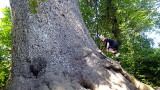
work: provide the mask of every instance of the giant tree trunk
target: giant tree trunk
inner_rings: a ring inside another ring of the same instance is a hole
[[[90,36],[88,31],[83,22],[79,9],[78,4],[78,0],[46,0],[44,3],[40,0],[10,0],[12,12],[13,28],[13,46],[12,50],[13,52],[12,56],[13,58],[12,73],[10,82],[6,89],[13,90],[91,90],[117,90],[135,90],[137,89],[131,82],[117,63],[107,58],[98,52],[98,48]],[[36,8],[37,13],[31,13],[30,7],[32,10],[35,6],[27,3],[32,1],[38,1],[38,8]]]

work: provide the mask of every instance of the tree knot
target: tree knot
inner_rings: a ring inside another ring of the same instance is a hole
[[[39,57],[37,58],[33,58],[33,62],[32,60],[30,67],[30,72],[33,73],[34,76],[38,76],[44,74],[45,73],[45,69],[47,65],[47,62],[45,58],[43,57]]]

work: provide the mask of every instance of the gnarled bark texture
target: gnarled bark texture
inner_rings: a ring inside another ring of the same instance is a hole
[[[10,0],[12,12],[13,28],[13,49],[12,47],[13,55],[12,53],[13,61],[13,65],[11,79],[7,89],[12,90],[135,90],[138,88],[130,82],[132,82],[121,68],[118,63],[110,59],[99,53],[96,45],[90,36],[88,31],[83,22],[79,9],[78,4],[78,0],[46,0],[44,3],[40,0]],[[38,1],[38,8],[36,8],[37,13],[31,13],[30,9],[35,7],[27,3],[33,1]]]

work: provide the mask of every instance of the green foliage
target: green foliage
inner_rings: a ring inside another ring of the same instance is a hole
[[[6,8],[2,9],[3,15],[4,13],[4,18],[1,18],[0,21],[0,41],[1,39],[0,43],[7,46],[8,47],[12,46],[11,45],[11,17],[10,10],[7,6]]]
[[[9,77],[10,72],[11,68],[11,18],[10,9],[11,8],[7,7],[3,9],[2,8],[3,15],[4,13],[4,18],[0,18],[0,87],[4,86],[6,84]]]
[[[151,28],[154,26],[159,27],[159,17],[160,13],[156,12],[156,9],[155,4],[159,2],[156,0],[103,0],[94,0],[89,2],[88,0],[81,0],[80,3],[79,3],[83,18],[86,25],[89,30],[91,35],[95,41],[98,47],[99,46],[101,50],[104,45],[105,44],[101,43],[97,36],[101,34],[108,38],[110,38],[116,40],[120,45],[119,51],[121,54],[120,59],[121,57],[121,64],[123,68],[140,80],[144,82],[153,86],[159,86],[160,81],[158,79],[158,75],[160,75],[160,60],[159,62],[160,57],[158,56],[160,56],[158,52],[160,52],[159,49],[156,49],[152,48],[153,43],[152,39],[148,39],[146,35],[145,37],[145,31],[146,33],[149,29],[151,33],[153,31],[155,31]],[[107,56],[112,58],[114,59],[116,58],[112,55],[105,52]]]

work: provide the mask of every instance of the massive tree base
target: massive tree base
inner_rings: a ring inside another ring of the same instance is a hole
[[[108,58],[105,56],[101,54],[96,54],[98,55],[93,54],[89,54],[82,59],[85,63],[76,65],[80,67],[78,67],[75,69],[73,70],[76,70],[76,73],[70,73],[63,71],[64,72],[59,72],[53,71],[51,72],[43,71],[43,69],[40,69],[40,71],[36,74],[35,75],[33,72],[35,71],[31,69],[39,70],[40,67],[43,68],[44,66],[42,63],[42,59],[41,61],[39,57],[40,63],[36,65],[41,65],[39,66],[30,66],[32,67],[29,71],[33,73],[32,77],[18,76],[14,79],[15,81],[10,82],[10,86],[6,88],[10,90],[21,90],[23,87],[23,90],[153,90],[153,88],[152,88],[147,85],[142,83],[137,80],[132,76],[122,69],[118,62]],[[93,63],[92,58],[98,58],[94,61]],[[36,63],[38,62],[33,62]]]
[[[137,90],[139,87],[139,85],[135,84],[135,80],[120,67],[119,63],[108,58],[102,54],[99,53],[96,45],[84,24],[78,5],[78,0],[10,0],[11,4],[13,25],[12,38],[13,38],[12,57],[13,61],[11,78],[10,82],[7,87],[8,90],[121,90]],[[37,4],[36,13],[31,13],[30,9],[36,9],[31,5],[36,2]],[[148,89],[142,87],[142,90],[146,90]]]

